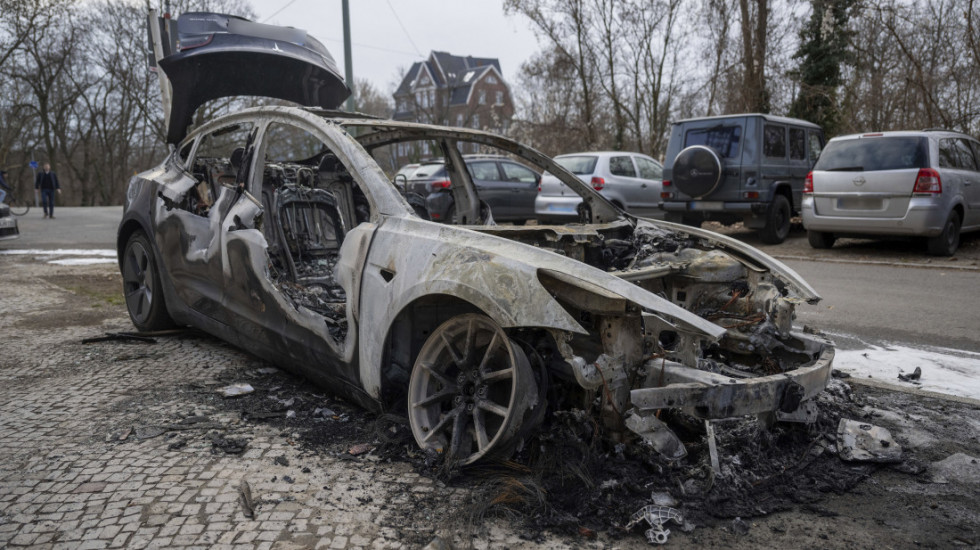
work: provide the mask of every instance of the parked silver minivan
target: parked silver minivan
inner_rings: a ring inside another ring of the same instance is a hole
[[[930,255],[951,256],[959,246],[959,233],[980,229],[980,142],[970,136],[950,131],[928,130],[876,133],[842,136],[829,141],[805,183],[802,216],[810,244],[815,248],[830,248],[839,236],[926,236]]]
[[[639,217],[663,217],[659,207],[661,199],[663,167],[659,162],[643,154],[617,151],[613,152],[592,152],[568,154],[554,157],[555,161],[587,183],[617,207]],[[536,218],[543,223],[567,221],[579,219],[581,215],[578,210],[582,202],[581,196],[569,189],[554,176],[545,172],[541,180],[535,204]]]

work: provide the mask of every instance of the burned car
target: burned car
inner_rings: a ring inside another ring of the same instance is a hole
[[[288,43],[240,19],[231,31],[216,14],[189,14],[198,19],[212,17],[205,45],[174,53],[160,62],[183,105],[170,111],[171,154],[158,166],[131,178],[117,239],[127,307],[137,329],[154,330],[178,324],[196,326],[372,410],[405,411],[417,443],[460,463],[508,456],[554,409],[592,410],[614,441],[642,440],[673,459],[684,455],[684,447],[656,413],[671,408],[700,420],[758,415],[773,419],[805,420],[808,403],[828,382],[835,348],[822,336],[793,329],[795,306],[820,300],[815,291],[788,267],[749,246],[705,230],[635,218],[623,212],[547,156],[510,139],[477,130],[391,121],[329,110],[347,95],[330,55],[310,47],[313,39]],[[491,149],[553,175],[582,197],[581,220],[563,225],[497,225],[479,199],[460,152],[464,143]],[[443,152],[457,213],[455,226],[421,219],[372,156],[386,147],[420,139],[435,145]],[[240,63],[247,57],[250,68],[238,89],[223,82],[224,90],[244,95],[265,95],[302,103],[304,107],[256,107],[214,119],[187,133],[189,114],[210,95],[208,78],[236,79],[235,71],[210,69],[210,64]],[[306,60],[306,82],[281,77],[291,90],[278,90],[256,74],[285,70],[271,60],[285,55]],[[238,43],[221,33],[248,35]]]

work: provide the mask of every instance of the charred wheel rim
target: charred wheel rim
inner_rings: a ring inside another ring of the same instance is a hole
[[[154,264],[150,252],[140,239],[132,239],[126,249],[123,264],[123,278],[125,299],[129,313],[137,324],[146,323],[150,320],[156,289],[155,290]]]
[[[421,447],[447,453],[451,459],[466,465],[485,457],[499,456],[511,450],[525,417],[536,396],[536,387],[526,354],[492,320],[482,314],[468,314],[455,317],[439,326],[426,341],[413,367],[409,388],[408,403],[409,419],[415,439]]]

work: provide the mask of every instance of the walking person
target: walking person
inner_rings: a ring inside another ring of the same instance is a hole
[[[8,191],[11,191],[11,189],[8,185],[5,180],[5,175],[8,173],[4,170],[0,169],[0,203],[3,203],[5,198]]]
[[[45,163],[43,167],[43,171],[37,174],[35,184],[35,190],[40,190],[42,207],[44,211],[44,218],[54,218],[53,212],[54,208],[54,193],[57,189],[58,194],[61,194],[60,186],[55,172],[51,171],[51,167],[49,163]]]

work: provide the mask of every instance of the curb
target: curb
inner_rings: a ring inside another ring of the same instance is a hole
[[[851,375],[850,378],[840,379],[847,383],[861,385],[889,391],[894,391],[908,394],[953,402],[980,407],[980,399],[976,399],[967,397],[953,395],[920,389],[915,387],[906,387],[875,379],[861,378]]]
[[[976,266],[960,265],[948,264],[950,263],[936,264],[908,263],[870,260],[855,260],[832,258],[819,258],[803,256],[769,254],[773,257],[780,260],[786,260],[820,262],[847,264],[870,265],[878,265],[892,267],[906,267],[930,269],[943,269],[963,271],[980,271],[980,267]]]

